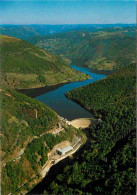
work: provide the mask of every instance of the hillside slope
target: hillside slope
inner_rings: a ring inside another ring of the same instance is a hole
[[[87,194],[92,194],[96,195],[103,194],[123,194],[127,195],[131,194],[135,194],[136,188],[136,147],[135,149],[136,141],[136,103],[135,99],[136,79],[136,67],[134,63],[126,68],[116,72],[105,79],[74,90],[67,93],[67,97],[79,103],[86,108],[93,111],[95,116],[101,119],[97,125],[93,126],[88,130],[91,137],[91,146],[75,161],[73,165],[67,166],[54,180],[48,187],[46,190],[46,194]]]
[[[46,164],[48,157],[48,153],[52,150],[55,145],[64,141],[72,141],[73,137],[77,135],[78,133],[77,129],[76,129],[62,121],[60,117],[51,109],[44,104],[34,99],[28,97],[22,94],[10,89],[4,89],[0,91],[0,97],[2,100],[2,105],[1,128],[1,154],[2,176],[1,182],[2,188],[2,194],[8,194],[12,192],[14,194],[19,194],[20,191],[25,191],[26,192],[32,188],[32,186],[41,181],[42,177],[41,178],[40,172]],[[57,129],[59,130],[59,126],[63,130],[59,134],[55,135],[51,132]],[[80,132],[79,136],[82,134]]]
[[[4,25],[0,25],[0,34],[11,36],[25,40],[33,36],[40,35],[45,35],[58,33],[72,31],[82,31],[80,30],[96,31],[97,29],[101,29],[105,27],[124,27],[128,26],[130,27],[134,27],[137,25],[135,24],[110,24],[106,25],[101,24],[97,25],[91,24],[83,24],[61,25],[49,25],[41,24],[21,25],[6,25],[2,24]]]
[[[97,113],[95,112],[99,111],[109,109],[111,105],[119,103],[126,99],[126,95],[128,98],[130,95],[134,95],[135,91],[136,73],[136,68],[135,64],[132,64],[127,67],[117,71],[101,81],[98,81],[88,85],[87,86],[78,88],[71,91],[67,92],[66,96],[77,101],[87,109],[94,111],[96,115]]]
[[[101,30],[97,29],[93,32],[83,31],[85,30],[79,31],[74,31],[63,33],[53,35],[41,36],[36,36],[28,39],[28,41],[42,48],[60,55],[65,58],[69,59],[72,63],[80,65],[84,65],[89,67],[93,69],[102,70],[113,70],[121,68],[135,61],[135,50],[136,28],[132,27],[115,27],[113,28],[101,28]]]
[[[3,89],[0,94],[2,101],[1,136],[2,141],[1,142],[1,151],[2,175],[2,194],[7,194],[11,192],[16,190],[23,183],[29,181],[31,177],[35,175],[40,164],[36,163],[37,155],[30,153],[30,156],[28,156],[24,153],[24,149],[28,146],[28,148],[32,146],[28,144],[34,139],[34,136],[37,136],[55,127],[59,121],[57,114],[45,105],[37,101],[26,96],[11,90],[7,90]],[[45,153],[41,154],[42,160],[41,158],[41,162],[47,160],[47,152],[45,149]],[[37,139],[38,142],[37,145],[40,144],[43,148],[43,143]],[[22,154],[21,158],[18,157]],[[37,112],[37,117],[36,115]]]
[[[2,64],[1,68],[2,80],[2,86],[19,89],[24,88],[32,88],[41,87],[47,85],[54,85],[59,83],[63,83],[72,81],[81,80],[86,78],[88,77],[84,74],[74,70],[71,68],[69,66],[66,62],[59,57],[55,55],[53,55],[37,47],[23,40],[12,37],[1,35],[0,36],[1,46]]]

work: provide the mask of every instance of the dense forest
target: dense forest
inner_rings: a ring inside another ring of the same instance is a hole
[[[88,77],[84,74],[74,70],[70,67],[68,65],[62,58],[57,56],[58,55],[53,55],[23,40],[3,35],[0,35],[1,46],[2,64],[3,64],[1,68],[0,68],[2,79],[1,77],[2,85],[3,86],[4,86],[16,89],[27,88],[33,88],[40,87],[48,85],[54,85],[59,83],[63,83],[73,81],[86,79]]]
[[[84,87],[79,88],[66,93],[67,97],[79,103],[87,109],[92,111],[96,117],[100,119],[98,124],[88,129],[92,138],[91,141],[91,145],[89,149],[84,151],[84,153],[77,159],[73,165],[66,166],[63,171],[58,175],[45,191],[45,194],[116,194],[135,194],[136,176],[135,172],[136,168],[135,163],[135,147],[136,143],[135,122],[136,118],[135,109],[135,82],[136,84],[135,73],[136,68],[134,63],[128,67],[114,73],[107,78]]]
[[[65,130],[60,133],[61,134],[55,135],[47,131],[58,128],[58,124],[60,123],[60,119],[58,115],[44,104],[34,99],[28,97],[20,93],[14,91],[10,89],[3,89],[0,94],[2,102],[2,107],[1,130],[1,154],[2,176],[2,194],[7,194],[12,193],[16,194],[23,190],[29,191],[33,187],[31,183],[34,180],[38,182],[42,179],[39,173],[43,166],[47,162],[48,158],[48,154],[53,148],[57,144],[63,141],[67,140],[72,141],[74,135],[82,136],[81,132],[71,126],[66,125],[62,126]]]
[[[135,62],[135,55],[136,57],[135,51],[136,27],[110,27],[108,28],[97,28],[93,31],[88,31],[87,29],[79,31],[72,31],[64,33],[61,33],[43,36],[36,36],[28,39],[28,41],[50,52],[58,54],[65,59],[69,59],[71,63],[87,66],[90,68],[100,70],[114,70],[119,69],[126,66],[131,63]]]
[[[1,118],[1,154],[2,176],[1,180],[2,194],[18,194],[22,191],[26,193],[32,189],[42,178],[40,172],[48,160],[48,154],[57,144],[67,140],[71,142],[74,136],[85,138],[84,130],[75,128],[62,122],[61,118],[51,109],[44,104],[36,100],[26,96],[14,90],[17,89],[35,88],[86,79],[88,76],[73,69],[67,64],[72,63],[87,66],[92,69],[101,70],[112,70],[115,72],[104,79],[73,90],[66,93],[66,97],[74,101],[93,113],[98,122],[86,129],[91,138],[89,148],[72,161],[75,162],[64,167],[64,168],[45,189],[44,195],[57,194],[71,195],[75,194],[86,195],[112,194],[125,195],[135,194],[136,177],[135,173],[136,137],[135,129],[136,115],[136,108],[135,96],[136,86],[135,43],[136,30],[134,26],[122,25],[117,25],[58,25],[40,25],[0,26],[0,32],[7,35],[0,35],[2,60],[1,74],[2,88],[0,91],[1,107],[2,111]],[[58,134],[54,134],[49,131],[57,129],[60,125],[63,130]],[[28,39],[26,41],[21,39]]]

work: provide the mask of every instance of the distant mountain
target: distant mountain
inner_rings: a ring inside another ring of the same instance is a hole
[[[93,69],[102,70],[113,70],[121,68],[130,64],[135,61],[136,55],[135,44],[136,46],[136,28],[132,27],[113,27],[109,28],[105,28],[99,29],[93,32],[85,31],[73,31],[69,32],[50,35],[44,36],[36,36],[27,40],[36,45],[53,53],[58,54],[65,58],[69,59],[74,64],[87,66]]]
[[[103,29],[105,27],[125,27],[136,26],[136,24],[99,24],[82,24],[64,25],[48,25],[44,24],[38,25],[39,24],[34,24],[32,25],[0,25],[0,34],[16,37],[22,39],[27,39],[33,36],[40,35],[56,34],[57,33],[73,31],[82,31],[80,30],[94,31],[99,29]]]
[[[47,85],[54,85],[59,83],[63,83],[71,81],[82,80],[87,78],[88,77],[84,74],[74,70],[63,60],[59,57],[55,55],[49,53],[23,40],[3,35],[0,35],[1,45],[2,64],[1,68],[2,82],[2,86],[19,89],[24,88],[32,88],[41,87]]]

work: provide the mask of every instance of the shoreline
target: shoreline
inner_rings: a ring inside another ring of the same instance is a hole
[[[81,102],[73,98],[69,98],[65,92],[65,94],[66,98],[74,102],[89,112],[93,115],[93,119],[98,119],[94,114],[94,110],[92,109],[89,110],[88,108],[84,107],[85,106],[81,104]],[[75,120],[75,119],[74,118],[74,120]]]
[[[65,83],[60,83],[55,85],[51,85],[38,88],[23,89],[16,89],[17,92],[23,93],[23,94],[28,96],[32,98],[34,98],[41,95],[45,93],[47,93],[56,89],[60,87],[66,85],[64,84],[68,84],[72,82],[67,82]]]
[[[30,191],[25,194],[29,195],[33,195],[31,194],[35,195],[40,194],[42,195],[45,189],[51,182],[53,178],[57,176],[57,174],[58,174],[63,171],[63,169],[66,165],[70,165],[76,160],[79,155],[81,155],[81,153],[83,153],[85,149],[89,148],[90,142],[90,137],[89,130],[87,129],[82,129],[82,130],[87,138],[85,142],[83,142],[77,150],[77,151],[74,152],[73,157],[73,158],[68,157],[68,156],[52,166],[50,168],[46,176],[38,183],[34,186],[33,187]]]
[[[81,67],[89,69],[90,72],[92,73],[101,74],[102,76],[102,74],[106,76],[110,75],[111,74],[117,70],[102,70],[94,69],[87,66],[89,65],[83,65],[75,63],[74,62],[75,65]],[[73,64],[73,63],[72,62],[72,64]]]
[[[25,89],[14,89],[18,92],[23,93],[23,94],[28,96],[29,97],[34,98],[36,97],[44,94],[59,88],[60,87],[61,87],[67,84],[75,82],[81,82],[81,80],[77,80],[79,81],[74,81],[70,82],[70,81],[63,83],[59,83],[54,85],[50,85],[42,87],[35,88]],[[90,69],[89,67],[90,72],[93,73],[99,74],[103,74],[107,76],[115,71],[110,71],[100,70]],[[82,67],[84,67],[83,65]],[[85,68],[87,68],[86,66]]]
[[[98,70],[90,68],[89,67],[90,71],[90,72],[103,75],[108,76],[114,72],[116,71],[114,70]]]
[[[76,151],[77,153],[77,150],[82,146],[80,145],[84,144],[84,142],[82,143],[81,139],[77,144],[77,145],[74,150],[70,151],[69,153],[62,156],[58,159],[54,160],[54,164],[52,164],[52,162],[53,160],[48,159],[47,163],[45,164],[40,172],[40,173],[42,177],[42,179],[46,177],[47,174],[51,167],[55,165],[61,161],[67,158],[68,157],[69,157],[75,153]]]

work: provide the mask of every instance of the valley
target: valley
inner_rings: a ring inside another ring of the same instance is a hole
[[[2,194],[53,194],[131,194],[135,192],[135,84],[136,80],[135,53],[135,26],[129,26],[111,27],[103,26],[98,27],[94,26],[61,26],[51,29],[44,26],[43,35],[35,26],[32,32],[32,25],[28,29],[28,33],[24,34],[22,30],[26,30],[26,26],[18,27],[17,32],[13,30],[11,34],[7,27],[2,31],[10,35],[0,35],[2,59],[1,76],[2,85],[0,93],[2,103],[1,128],[1,153],[2,175]],[[101,74],[102,70],[111,73],[107,76]],[[19,37],[11,37],[12,33]],[[18,30],[22,32],[19,36]],[[22,37],[28,41],[20,39]],[[52,34],[49,32],[53,30]]]
[[[60,55],[62,58],[66,59],[73,64],[81,66],[89,67],[93,70],[104,71],[112,72],[112,70],[116,70],[126,66],[131,63],[135,62],[135,45],[136,29],[133,27],[120,27],[110,28],[112,27],[107,28],[95,28],[94,31],[83,30],[79,31],[72,31],[68,32],[42,36],[38,36],[32,37],[28,39],[29,42],[38,46],[43,49],[45,49],[50,52]]]
[[[86,86],[75,89],[70,92],[67,92],[67,97],[71,98],[78,103],[79,103],[92,112],[97,119],[96,121],[89,122],[88,119],[84,119],[83,120],[84,123],[87,120],[86,125],[88,122],[90,126],[87,126],[88,146],[85,151],[85,152],[81,157],[80,148],[77,158],[72,160],[73,164],[71,164],[71,160],[69,160],[69,168],[66,164],[66,167],[58,172],[57,171],[56,178],[49,179],[53,175],[54,169],[51,169],[49,176],[48,176],[29,193],[37,194],[38,193],[43,194],[44,190],[49,193],[66,193],[70,192],[75,193],[77,190],[77,182],[81,183],[85,179],[86,181],[87,173],[90,178],[88,182],[89,182],[84,188],[80,186],[79,192],[84,193],[84,191],[92,192],[96,194],[98,192],[98,188],[95,186],[101,185],[101,183],[97,183],[101,178],[102,187],[100,189],[101,193],[111,193],[112,189],[114,193],[117,189],[117,185],[119,185],[121,190],[125,193],[125,187],[122,188],[122,184],[117,184],[117,180],[120,180],[121,182],[130,175],[132,176],[128,180],[128,186],[126,187],[127,193],[134,193],[135,185],[135,156],[134,158],[135,150],[135,81],[135,64],[133,64],[118,72],[114,73],[105,79],[90,84]],[[71,124],[77,127],[81,127],[85,123],[81,124],[80,121],[81,119],[76,119],[71,122]],[[90,175],[86,170],[88,166],[92,173],[96,172],[98,175],[98,177]],[[106,185],[106,181],[112,182],[116,182],[113,188]],[[114,179],[115,172],[121,170],[120,179],[118,174]],[[121,169],[121,166],[128,167],[128,173],[125,172],[125,168]],[[92,102],[88,99],[92,93]],[[114,89],[113,96],[111,96],[112,92],[111,87]],[[48,182],[47,183],[44,188],[44,181]],[[93,187],[91,186],[93,182],[95,187]],[[76,171],[79,166],[79,172]],[[92,103],[94,103],[94,107],[92,107]],[[112,164],[116,162],[116,166]],[[73,182],[73,186],[69,183]],[[75,174],[75,179],[72,178]],[[70,182],[68,179],[68,178],[71,178]],[[107,177],[108,173],[110,178]],[[82,90],[85,90],[84,94]],[[77,100],[79,96],[80,100]],[[127,150],[131,152],[127,153]],[[122,157],[123,154],[126,157]],[[130,189],[129,186],[133,186]],[[81,174],[81,169],[83,170]],[[102,100],[100,97],[101,94]],[[77,95],[75,98],[75,94]],[[73,98],[72,93],[74,96]]]
[[[72,68],[87,75],[89,75],[90,79],[87,79],[84,81],[73,82],[60,87],[54,90],[36,97],[34,98],[36,99],[47,105],[55,111],[61,116],[71,121],[72,120],[78,118],[92,118],[93,116],[90,112],[86,110],[74,102],[71,101],[66,98],[65,94],[67,91],[87,85],[98,80],[100,80],[106,77],[105,75],[98,74],[92,73],[91,74],[90,69],[76,66],[75,65],[71,65]]]
[[[66,158],[76,152],[79,148],[79,147],[85,143],[86,139],[85,135],[82,132],[78,131],[78,136],[70,122],[65,119],[61,118],[58,119],[58,116],[53,114],[54,122],[54,124],[46,127],[47,121],[49,124],[51,119],[50,114],[50,108],[49,111],[49,119],[47,113],[44,119],[42,116],[45,113],[41,110],[48,107],[41,104],[37,104],[37,101],[30,98],[12,90],[3,89],[1,92],[1,97],[3,100],[3,110],[2,137],[2,171],[3,181],[2,183],[3,193],[12,192],[13,193],[25,192],[32,188],[34,184],[41,181],[41,180],[46,174],[53,165]],[[71,144],[76,145],[73,150],[66,155],[61,157],[58,155],[50,159],[50,153],[55,153],[53,146],[57,148],[57,146],[52,144],[56,144],[60,145],[65,140]],[[74,82],[69,84],[73,89],[77,86],[84,85],[104,77],[103,75],[92,74],[86,69],[73,66],[77,71],[80,70],[87,75],[88,74],[93,77],[91,79],[80,82]],[[82,116],[86,116],[86,112],[92,117],[91,113],[89,113],[84,109],[77,105],[74,106],[80,108],[76,111],[84,115]],[[7,182],[7,180],[11,181],[14,185],[11,189],[9,184],[9,186],[5,186],[4,182]],[[69,87],[63,86],[65,90],[62,91],[63,98],[67,100],[65,96],[65,91]],[[76,114],[71,112],[73,111],[68,112],[68,108],[64,108],[70,116]],[[36,155],[32,154],[32,158],[29,152],[35,150]],[[44,143],[48,144],[46,150],[44,153]],[[12,168],[14,175],[12,175],[8,170]],[[25,176],[30,175],[28,182],[24,182],[27,180]],[[10,145],[6,145],[8,138],[10,141]],[[51,97],[55,97],[55,95],[50,95],[52,96],[48,99],[52,100]],[[54,104],[58,100],[54,98]],[[14,139],[11,137],[14,131]],[[15,175],[18,179],[18,183],[15,179]],[[51,139],[49,144],[47,138]],[[20,174],[17,175],[18,170],[20,170]],[[73,141],[75,137],[77,141]],[[7,154],[3,152],[7,150]],[[59,97],[60,104],[64,102],[61,102]],[[70,135],[70,141],[68,140]],[[27,168],[25,165],[27,162]],[[17,131],[15,134],[15,129]],[[17,166],[17,169],[14,167]],[[27,175],[24,173],[27,172]],[[60,108],[64,106],[60,106]],[[36,144],[36,148],[34,148]],[[54,160],[54,164],[52,163]],[[51,115],[52,117],[52,110]],[[39,149],[38,144],[40,147]]]
[[[7,87],[14,89],[22,89],[39,88],[47,86],[56,85],[62,83],[84,80],[90,77],[88,77],[88,76],[75,70],[74,70],[61,58],[55,55],[49,53],[23,40],[8,36],[2,35],[0,35],[1,46],[1,50],[3,66],[1,68],[2,86]]]
[[[50,162],[55,160],[55,164],[61,160],[72,154],[85,142],[86,138],[84,134],[80,131],[72,126],[64,119],[60,117],[53,111],[45,105],[35,100],[12,90],[3,89],[1,92],[1,97],[3,100],[2,127],[1,137],[2,141],[2,153],[1,157],[2,161],[2,194],[13,193],[27,192],[28,191],[46,175],[47,166],[53,166]],[[64,156],[57,155],[53,156],[52,153],[55,153],[58,147],[65,147],[64,143],[68,143],[73,146],[73,151]],[[8,181],[8,185],[6,184]]]

